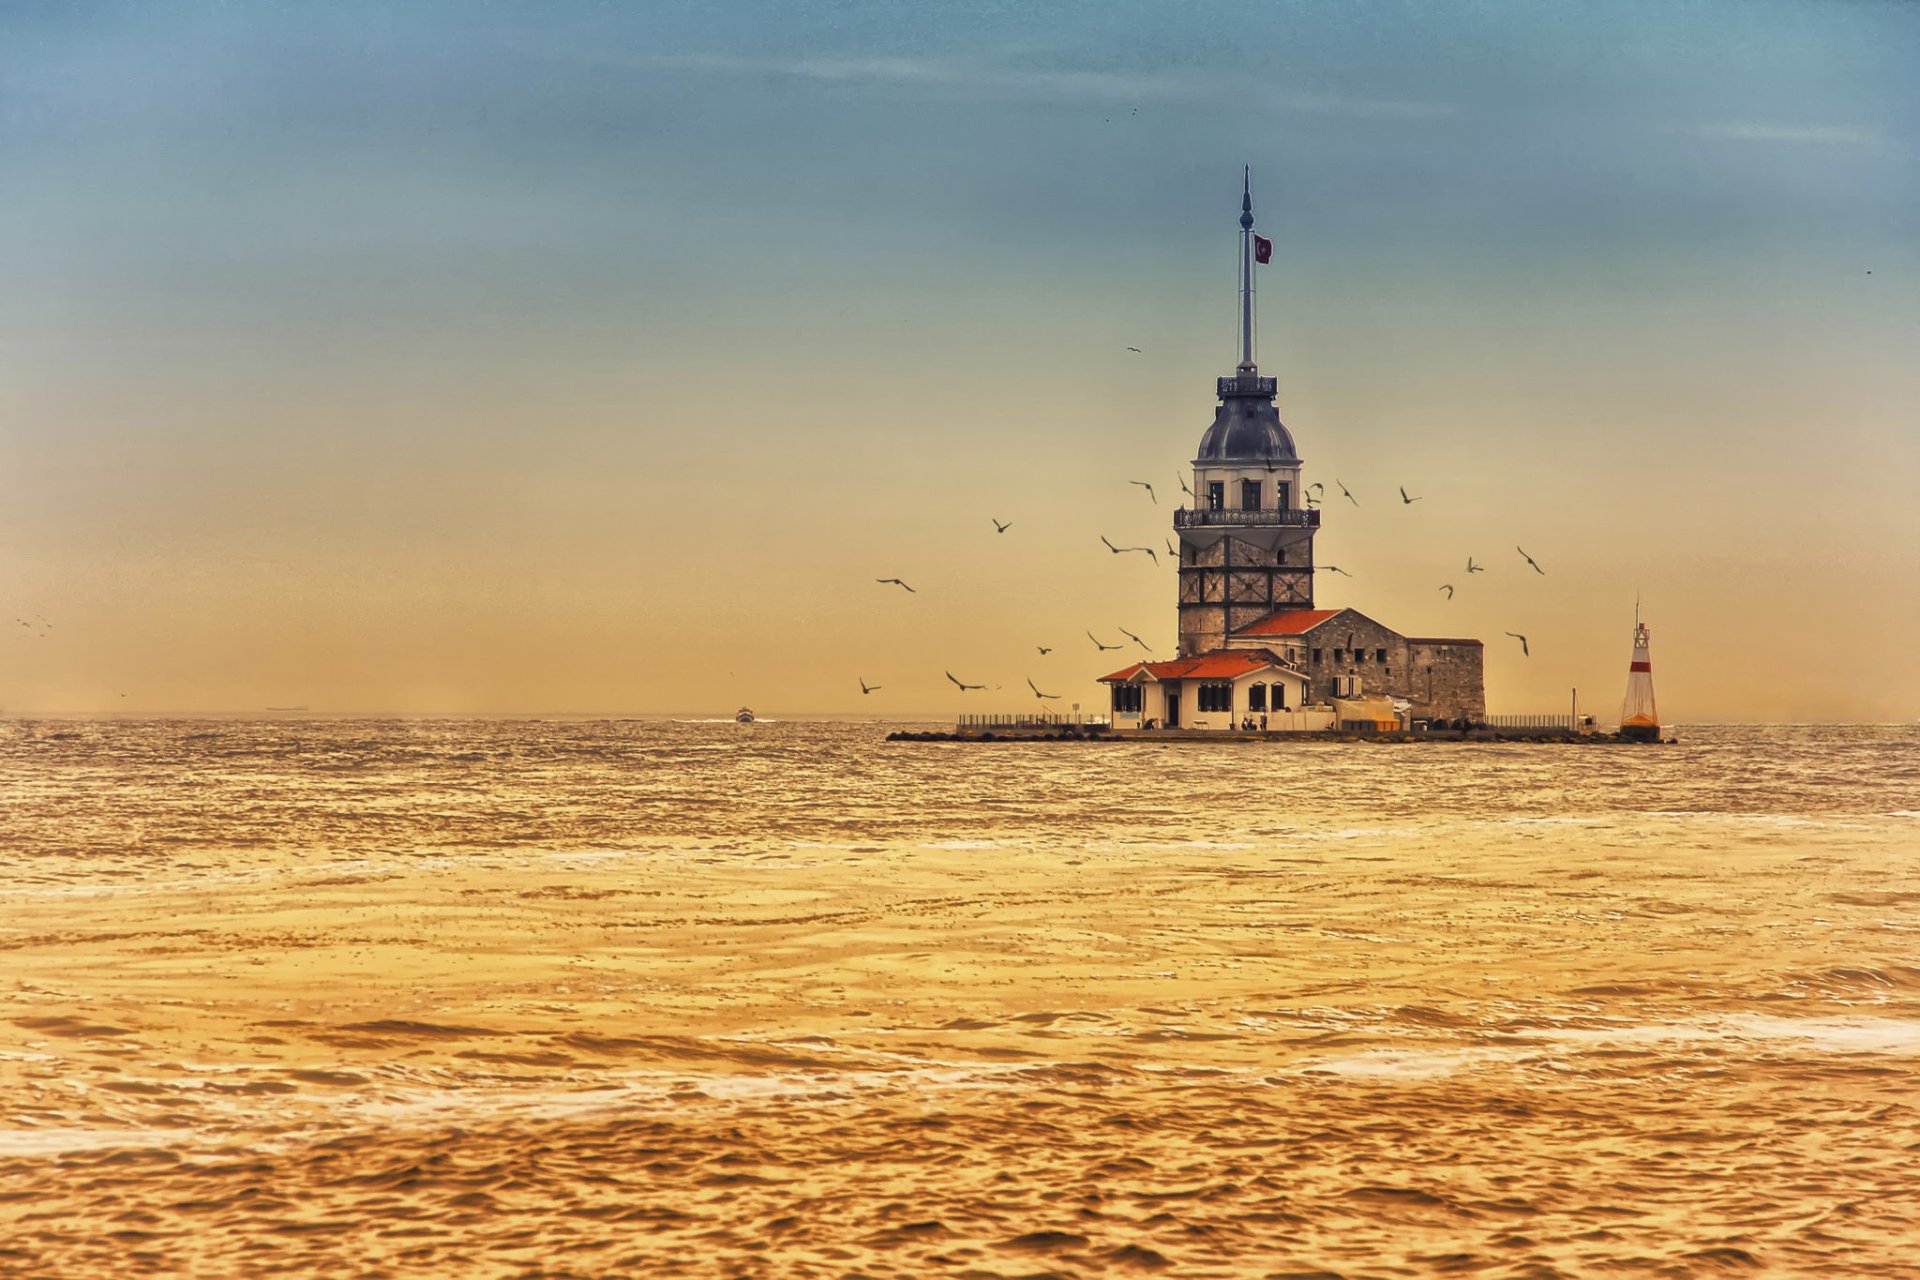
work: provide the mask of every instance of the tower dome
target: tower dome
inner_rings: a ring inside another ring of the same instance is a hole
[[[1292,435],[1281,421],[1273,400],[1274,391],[1273,378],[1220,378],[1220,402],[1213,421],[1202,437],[1195,460],[1196,464],[1231,464],[1238,463],[1296,467],[1301,464]],[[1248,382],[1256,384],[1243,392],[1236,384]]]

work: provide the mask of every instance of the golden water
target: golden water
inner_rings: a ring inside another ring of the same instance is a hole
[[[1910,728],[1691,729],[1680,746],[886,744],[873,726],[801,724],[177,721],[0,725],[0,1276],[614,1276],[1916,1276],[1920,1255],[1920,735]]]

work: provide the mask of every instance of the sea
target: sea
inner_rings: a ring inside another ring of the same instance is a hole
[[[0,722],[0,1275],[28,1277],[1289,1277],[1920,1277],[1920,727],[1678,726],[1675,745],[1440,743],[887,743],[885,724],[576,720],[346,720],[289,718]]]

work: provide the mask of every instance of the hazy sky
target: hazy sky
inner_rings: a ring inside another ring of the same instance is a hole
[[[1572,685],[1606,714],[1623,692],[1635,592],[1655,625],[1655,679],[1668,720],[1920,717],[1920,5],[1900,2],[993,4],[146,3],[0,6],[0,706],[9,711],[653,712],[910,714],[1031,707],[1024,681],[1094,704],[1119,626],[1172,653],[1174,574],[1098,542],[1163,544],[1179,487],[1232,359],[1239,166],[1253,165],[1259,226],[1278,246],[1261,278],[1261,369],[1274,374],[1310,480],[1343,479],[1364,505],[1327,508],[1320,604],[1355,606],[1406,633],[1483,636],[1492,711],[1556,710]],[[942,671],[1005,688],[958,701]]]

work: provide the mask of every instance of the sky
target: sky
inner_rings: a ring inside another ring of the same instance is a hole
[[[1251,165],[1258,227],[1277,247],[1259,279],[1259,355],[1312,480],[1345,482],[1360,502],[1325,509],[1319,604],[1353,606],[1407,634],[1483,637],[1492,712],[1618,707],[1637,596],[1654,631],[1655,680],[1666,720],[1912,721],[1920,715],[1920,78],[1920,5],[1897,0],[1327,3],[342,3],[49,3],[0,6],[0,706],[6,715],[240,713],[291,705],[344,714],[732,714],[912,717],[1034,707],[1026,682],[1095,708],[1119,627],[1172,656],[1174,571],[1099,543],[1160,545],[1234,347],[1239,178]]]

